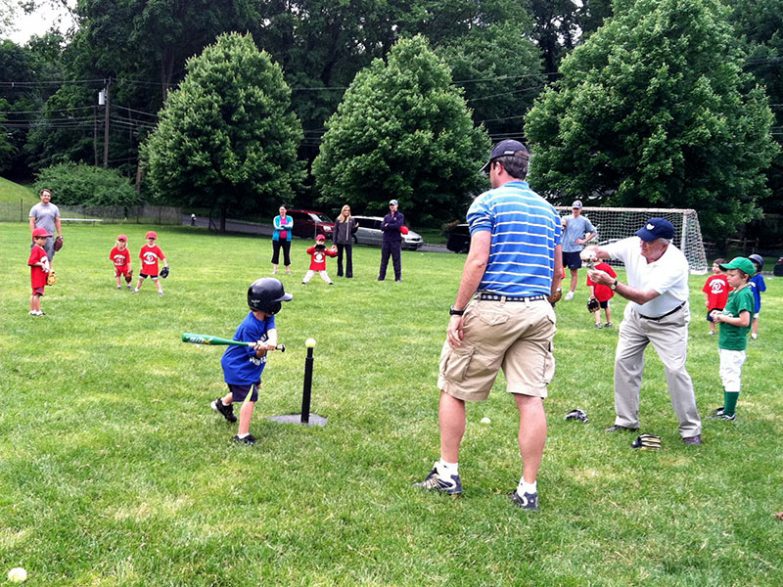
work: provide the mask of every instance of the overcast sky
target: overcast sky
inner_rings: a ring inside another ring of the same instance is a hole
[[[18,44],[25,44],[33,34],[42,34],[48,30],[53,25],[59,25],[60,30],[65,31],[74,24],[73,19],[63,7],[47,7],[28,15],[19,9],[11,31],[4,37],[8,38]],[[75,0],[69,0],[69,5],[75,6]]]

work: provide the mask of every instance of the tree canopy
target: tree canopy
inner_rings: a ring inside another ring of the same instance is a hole
[[[329,120],[320,153],[314,163],[313,171],[323,201],[336,205],[344,203],[372,212],[384,209],[390,197],[400,200],[401,207],[416,210],[420,221],[425,217],[458,216],[464,214],[467,195],[480,189],[486,181],[478,173],[489,146],[485,130],[474,126],[460,89],[453,87],[449,67],[434,54],[422,36],[399,41],[390,51],[387,62],[378,59],[356,76],[337,111]]]
[[[171,92],[160,115],[160,122],[145,145],[149,179],[157,198],[219,210],[223,219],[229,210],[237,212],[262,209],[267,201],[271,207],[282,198],[290,198],[303,176],[302,166],[297,161],[297,148],[302,138],[301,124],[291,110],[290,93],[281,70],[266,53],[257,49],[251,37],[234,33],[221,36],[198,56],[188,60],[187,74],[177,90]]]
[[[563,61],[560,80],[543,94],[527,117],[526,131],[535,149],[530,183],[551,196],[570,199],[577,196],[595,203],[622,206],[694,208],[699,211],[703,232],[717,238],[733,232],[738,226],[759,214],[759,201],[769,194],[764,172],[776,150],[770,136],[772,117],[764,92],[743,69],[743,57],[737,46],[724,6],[719,0],[639,0],[615,9],[615,16]]]

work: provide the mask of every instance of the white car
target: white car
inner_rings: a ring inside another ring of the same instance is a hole
[[[353,216],[359,225],[354,237],[354,242],[358,244],[363,244],[381,246],[383,238],[383,233],[381,229],[383,218],[374,216]],[[410,229],[407,235],[402,235],[402,249],[416,250],[422,246],[423,242],[422,237]]]

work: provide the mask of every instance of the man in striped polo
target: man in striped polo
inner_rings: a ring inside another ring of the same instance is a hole
[[[554,372],[553,339],[555,332],[554,302],[559,299],[562,263],[561,248],[561,220],[554,208],[531,190],[526,182],[529,159],[528,149],[518,141],[506,140],[496,144],[483,171],[488,172],[492,188],[475,199],[467,214],[471,243],[455,302],[451,309],[446,341],[441,354],[438,386],[441,391],[439,409],[441,455],[427,478],[414,486],[451,494],[461,494],[462,486],[458,470],[458,454],[466,426],[466,401],[482,401],[487,398],[500,369],[504,371],[508,392],[513,395],[520,414],[518,438],[523,467],[520,482],[510,496],[515,505],[528,510],[538,510],[537,476],[546,442],[547,428],[543,401]]]

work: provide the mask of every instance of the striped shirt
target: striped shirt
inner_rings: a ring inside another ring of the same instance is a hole
[[[553,277],[555,246],[561,244],[561,219],[553,207],[530,189],[526,182],[516,180],[484,193],[475,200],[468,211],[467,218],[471,235],[481,231],[491,231],[491,244],[488,264],[479,286],[478,291],[510,296],[550,295]]]

